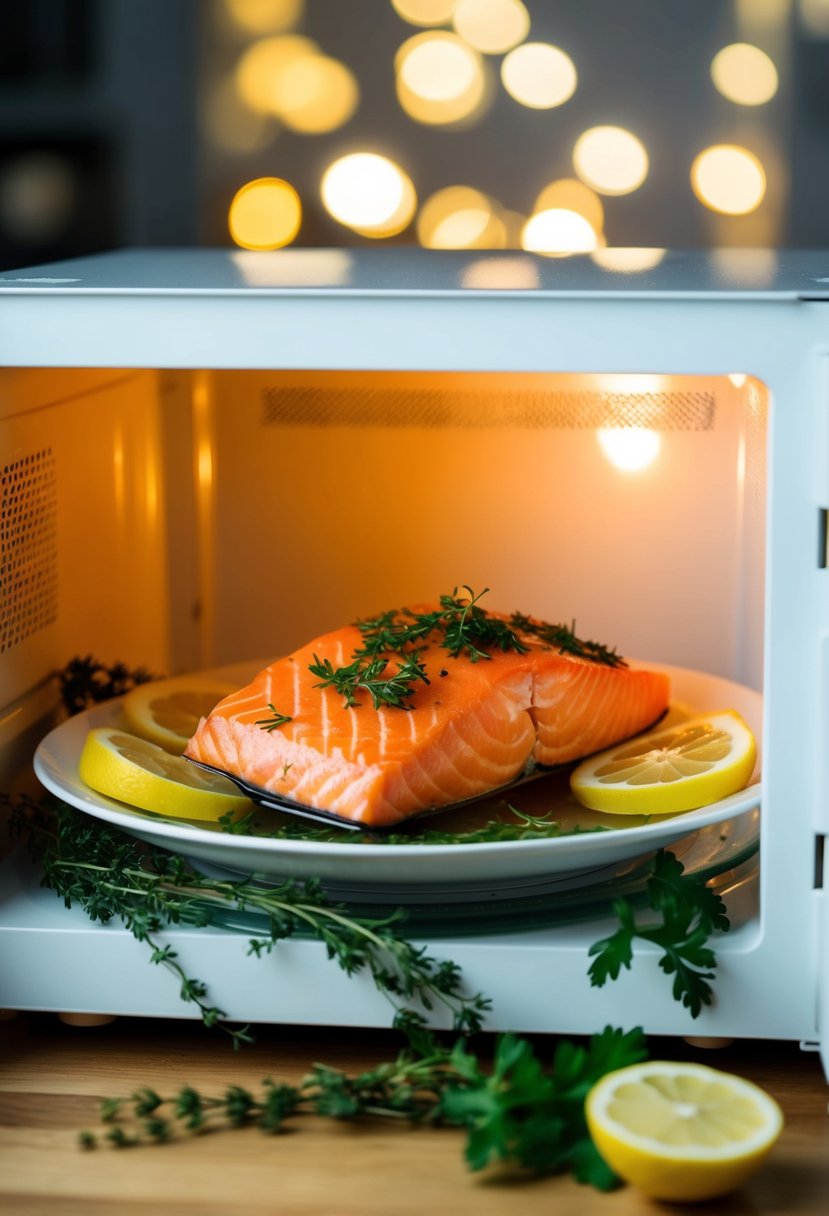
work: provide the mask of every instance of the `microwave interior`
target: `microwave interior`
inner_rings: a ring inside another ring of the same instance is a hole
[[[0,629],[0,684],[7,707],[43,688],[70,657],[87,654],[168,675],[245,660],[270,660],[347,621],[468,587],[487,594],[483,605],[574,625],[578,633],[631,657],[714,674],[762,691],[767,388],[750,375],[583,374],[172,370],[6,369],[0,372],[3,608]]]

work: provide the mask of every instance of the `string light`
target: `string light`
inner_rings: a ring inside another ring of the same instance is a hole
[[[352,153],[333,161],[322,178],[321,192],[324,205],[333,218],[344,225],[370,236],[388,236],[400,231],[411,221],[416,205],[416,196],[411,181],[401,168],[388,158],[372,153]]]
[[[573,178],[556,179],[541,190],[533,206],[534,212],[557,208],[575,211],[586,219],[597,233],[603,231],[604,219],[604,208],[600,198],[589,186]]]
[[[736,43],[725,47],[715,56],[711,64],[711,76],[716,88],[728,100],[746,106],[757,106],[766,103],[776,94],[778,87],[778,75],[776,67],[770,57],[758,47],[745,43]]]
[[[534,42],[518,46],[507,55],[501,64],[501,77],[504,87],[513,99],[526,107],[538,109],[549,109],[563,104],[571,98],[577,86],[577,73],[573,62],[565,52],[547,43]]]
[[[530,17],[524,4],[519,0],[457,0],[454,10],[453,23],[457,32],[471,46],[485,54],[502,54],[510,50],[525,39],[530,27]]]
[[[481,109],[485,96],[486,79],[480,54],[455,34],[442,31],[432,31],[412,36],[399,49],[395,58],[396,90],[400,105],[410,117],[425,124],[440,125],[456,123],[468,118]]]
[[[647,153],[641,141],[627,129],[613,126],[599,126],[584,132],[577,141],[573,153],[573,164],[580,178],[602,194],[621,195],[629,193],[640,187],[647,175],[649,166]]]
[[[303,16],[304,0],[224,0],[228,15],[235,24],[244,31],[256,34],[274,34],[286,31],[294,27]]]
[[[422,26],[442,25],[451,19],[457,0],[391,0],[392,6],[401,18],[411,24]]]
[[[298,233],[301,224],[302,212],[300,198],[293,186],[283,179],[268,177],[250,181],[240,188],[232,200],[229,211],[228,224],[231,237],[237,245],[250,250],[270,250],[282,247],[290,243]]]
[[[735,145],[715,145],[704,150],[694,160],[691,171],[691,181],[694,192],[699,200],[712,210],[729,215],[744,215],[756,209],[765,195],[766,177],[762,164],[756,156],[746,148]]]

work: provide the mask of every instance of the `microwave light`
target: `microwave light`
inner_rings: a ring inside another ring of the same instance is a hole
[[[633,472],[640,471],[649,466],[656,459],[661,447],[661,439],[657,432],[648,428],[636,427],[621,428],[602,428],[597,433],[599,443],[606,457],[613,466],[624,472]]]
[[[536,109],[549,109],[562,105],[572,97],[577,87],[578,78],[575,66],[569,56],[559,48],[547,43],[536,42],[519,45],[506,56],[501,65],[501,77],[504,88],[513,99],[526,107]]]
[[[486,54],[505,54],[526,38],[530,27],[530,17],[524,4],[519,0],[457,0],[454,10],[453,23],[458,34],[475,49]]]

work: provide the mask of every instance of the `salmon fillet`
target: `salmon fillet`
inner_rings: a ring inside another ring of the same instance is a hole
[[[668,708],[669,681],[665,674],[630,669],[614,654],[611,663],[562,652],[538,635],[536,621],[492,613],[486,621],[509,622],[520,649],[488,648],[474,662],[466,651],[453,656],[445,647],[447,636],[438,629],[418,639],[415,653],[423,674],[407,688],[402,704],[374,706],[370,691],[359,687],[349,698],[333,685],[322,687],[325,673],[348,666],[365,643],[366,631],[354,624],[332,631],[262,669],[248,685],[223,699],[199,725],[183,755],[266,791],[366,827],[388,827],[419,813],[491,792],[536,765],[560,765],[580,758],[644,730]],[[410,651],[389,655],[385,677],[393,676]],[[435,608],[434,604],[403,611],[413,616]]]

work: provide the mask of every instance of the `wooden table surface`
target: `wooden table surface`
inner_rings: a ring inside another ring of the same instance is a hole
[[[529,1179],[501,1169],[473,1175],[462,1160],[463,1133],[457,1129],[417,1128],[377,1121],[358,1125],[304,1117],[286,1134],[269,1137],[254,1127],[120,1150],[105,1146],[84,1152],[77,1141],[80,1130],[101,1130],[97,1115],[99,1098],[126,1095],[142,1084],[168,1093],[186,1083],[215,1094],[234,1082],[255,1090],[264,1077],[296,1081],[315,1060],[354,1071],[394,1056],[400,1043],[394,1032],[312,1030],[289,1027],[259,1027],[256,1045],[234,1053],[223,1036],[188,1022],[153,1023],[127,1018],[96,1028],[69,1027],[52,1015],[37,1014],[0,1022],[0,1210],[7,1216],[104,1216],[137,1216],[152,1212],[158,1216],[256,1216],[273,1213],[302,1216],[443,1216],[496,1216],[520,1207],[521,1215],[629,1216],[681,1209],[653,1203],[627,1186],[606,1196],[563,1177]],[[652,1056],[701,1060],[755,1080],[777,1098],[786,1113],[786,1129],[767,1163],[739,1193],[698,1210],[722,1214],[787,1213],[825,1216],[829,1208],[829,1093],[817,1055],[801,1053],[796,1045],[741,1042],[713,1052],[659,1039],[650,1042]],[[553,1041],[534,1040],[546,1059]]]

